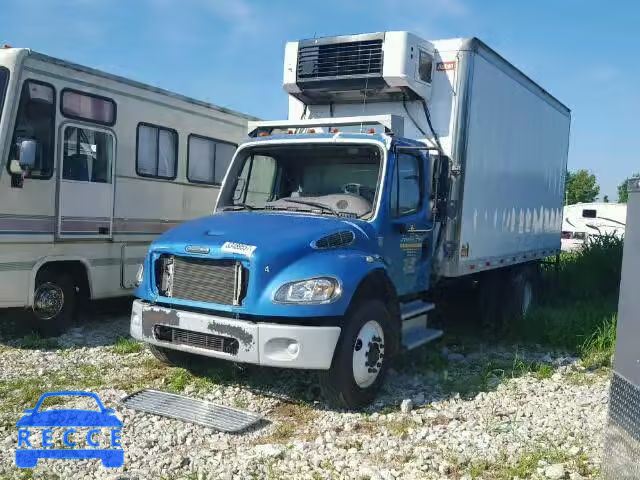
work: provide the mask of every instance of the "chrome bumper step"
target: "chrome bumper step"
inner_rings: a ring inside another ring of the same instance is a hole
[[[217,405],[203,400],[195,399],[181,395],[149,389],[145,389],[125,397],[120,401],[124,406],[136,410],[200,425],[224,432],[233,433],[239,432],[248,428],[263,420],[262,415],[225,406]]]

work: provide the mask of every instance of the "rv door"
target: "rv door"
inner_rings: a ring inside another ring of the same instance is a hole
[[[112,234],[114,194],[114,184],[113,180],[116,148],[115,136],[107,129],[67,123],[60,126],[60,151],[61,166],[58,178],[59,186],[59,193],[57,227],[57,235],[61,238],[111,238]]]

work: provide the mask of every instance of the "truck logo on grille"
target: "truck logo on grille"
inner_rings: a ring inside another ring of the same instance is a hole
[[[201,246],[190,245],[185,247],[185,251],[190,253],[205,254],[209,253],[210,249],[209,247]]]

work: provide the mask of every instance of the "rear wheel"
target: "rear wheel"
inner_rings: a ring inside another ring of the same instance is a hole
[[[364,406],[372,401],[383,382],[389,363],[389,345],[392,340],[392,328],[391,317],[383,303],[377,300],[359,304],[345,319],[345,324],[335,352],[331,368],[327,371],[320,374],[320,383],[324,397],[333,407],[353,409]]]
[[[535,300],[536,272],[535,267],[524,267],[513,271],[509,279],[509,284],[510,294],[507,300],[506,310],[506,314],[509,320],[521,320],[526,316]]]
[[[54,336],[63,333],[75,315],[77,303],[77,292],[75,283],[70,275],[50,270],[43,270],[37,274],[32,311],[32,328],[44,336]]]

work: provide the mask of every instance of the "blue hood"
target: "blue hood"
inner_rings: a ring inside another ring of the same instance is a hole
[[[286,305],[275,305],[272,301],[272,295],[277,287],[287,282],[320,276],[332,276],[345,281],[349,286],[358,284],[358,276],[365,275],[364,271],[376,265],[366,261],[367,256],[377,253],[379,249],[374,227],[362,220],[332,216],[275,211],[232,211],[219,213],[184,223],[165,233],[152,244],[146,261],[145,278],[136,291],[137,297],[153,302],[161,298],[150,279],[153,274],[152,261],[163,253],[192,256],[202,258],[223,258],[240,260],[250,271],[248,290],[242,306],[216,305],[216,309],[223,311],[232,311],[263,315],[293,315],[292,309]],[[350,300],[346,294],[339,300],[318,310],[318,306],[298,306],[294,309],[297,316],[329,315],[343,314]],[[354,241],[348,245],[329,249],[315,249],[311,244],[325,236],[347,230],[354,233]],[[250,255],[222,250],[226,241],[253,249]],[[204,308],[211,308],[210,304],[173,299],[161,299],[172,304]]]
[[[271,257],[281,253],[293,253],[297,249],[293,246],[308,247],[310,243],[326,235],[339,231],[352,230],[358,239],[366,241],[375,238],[375,232],[368,223],[360,220],[328,216],[275,212],[242,212],[223,212],[184,223],[165,233],[154,242],[152,248],[160,250],[169,249],[176,253],[188,246],[209,246],[211,256],[218,256],[220,247],[226,242],[231,242],[255,246],[255,258],[263,257],[266,251]]]

